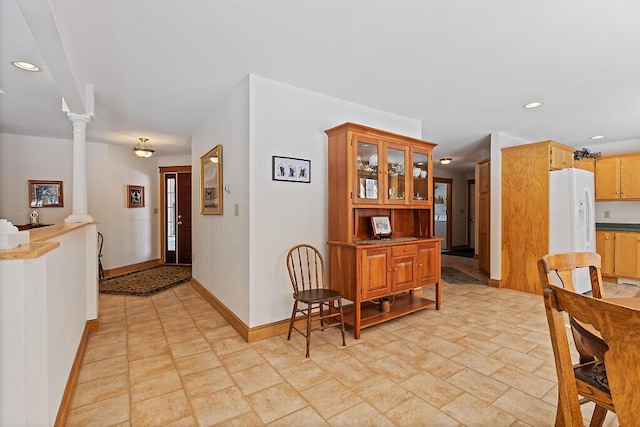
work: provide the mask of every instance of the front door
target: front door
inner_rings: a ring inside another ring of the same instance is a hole
[[[162,241],[164,262],[171,264],[191,264],[192,258],[191,213],[191,167],[161,167],[162,185]]]

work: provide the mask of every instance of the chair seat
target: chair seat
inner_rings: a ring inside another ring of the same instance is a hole
[[[610,393],[604,362],[596,361],[587,364],[579,365],[574,367],[574,373],[577,379],[597,388],[606,393]]]
[[[325,289],[312,289],[308,290],[299,291],[296,296],[294,293],[294,299],[304,303],[319,302],[324,302],[333,300],[341,298],[341,294],[335,290]]]

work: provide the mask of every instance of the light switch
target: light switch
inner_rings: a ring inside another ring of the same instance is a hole
[[[235,216],[239,216],[239,204],[237,203],[235,204],[234,205],[234,214]]]

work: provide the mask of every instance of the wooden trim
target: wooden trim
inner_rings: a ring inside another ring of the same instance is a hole
[[[106,278],[115,276],[154,266],[162,264],[160,259],[156,259],[138,263],[106,270],[104,272]]]
[[[190,165],[186,165],[188,166],[167,166],[159,167],[159,171],[160,173],[173,172],[179,173],[180,172],[186,172],[190,173],[192,170],[192,166]]]
[[[603,273],[602,277],[603,281],[616,283],[617,285],[618,281],[618,277],[615,276],[605,275]]]
[[[99,323],[98,319],[91,319],[86,322],[74,361],[71,368],[61,401],[54,425],[56,427],[62,427],[66,425],[72,397],[75,390],[84,356],[88,342],[89,334],[98,330],[99,328]]]
[[[488,283],[490,287],[503,288],[501,280],[495,279],[489,279]]]
[[[230,324],[243,338],[243,339],[249,343],[271,337],[281,335],[288,332],[289,324],[289,318],[275,322],[250,328],[201,284],[196,279],[192,278],[191,283],[196,290],[202,295],[204,299],[212,305]],[[296,319],[295,325],[300,329],[304,326],[305,318]]]

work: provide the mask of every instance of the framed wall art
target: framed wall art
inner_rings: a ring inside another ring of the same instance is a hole
[[[28,180],[30,208],[56,207],[63,207],[63,181],[32,180]]]
[[[145,196],[144,187],[142,186],[131,185],[127,185],[127,208],[141,208],[145,207]]]
[[[299,182],[304,183],[310,183],[310,166],[311,164],[310,160],[278,156],[272,156],[272,180],[277,181]]]
[[[219,144],[200,158],[200,214],[223,215],[222,184],[222,145]]]

